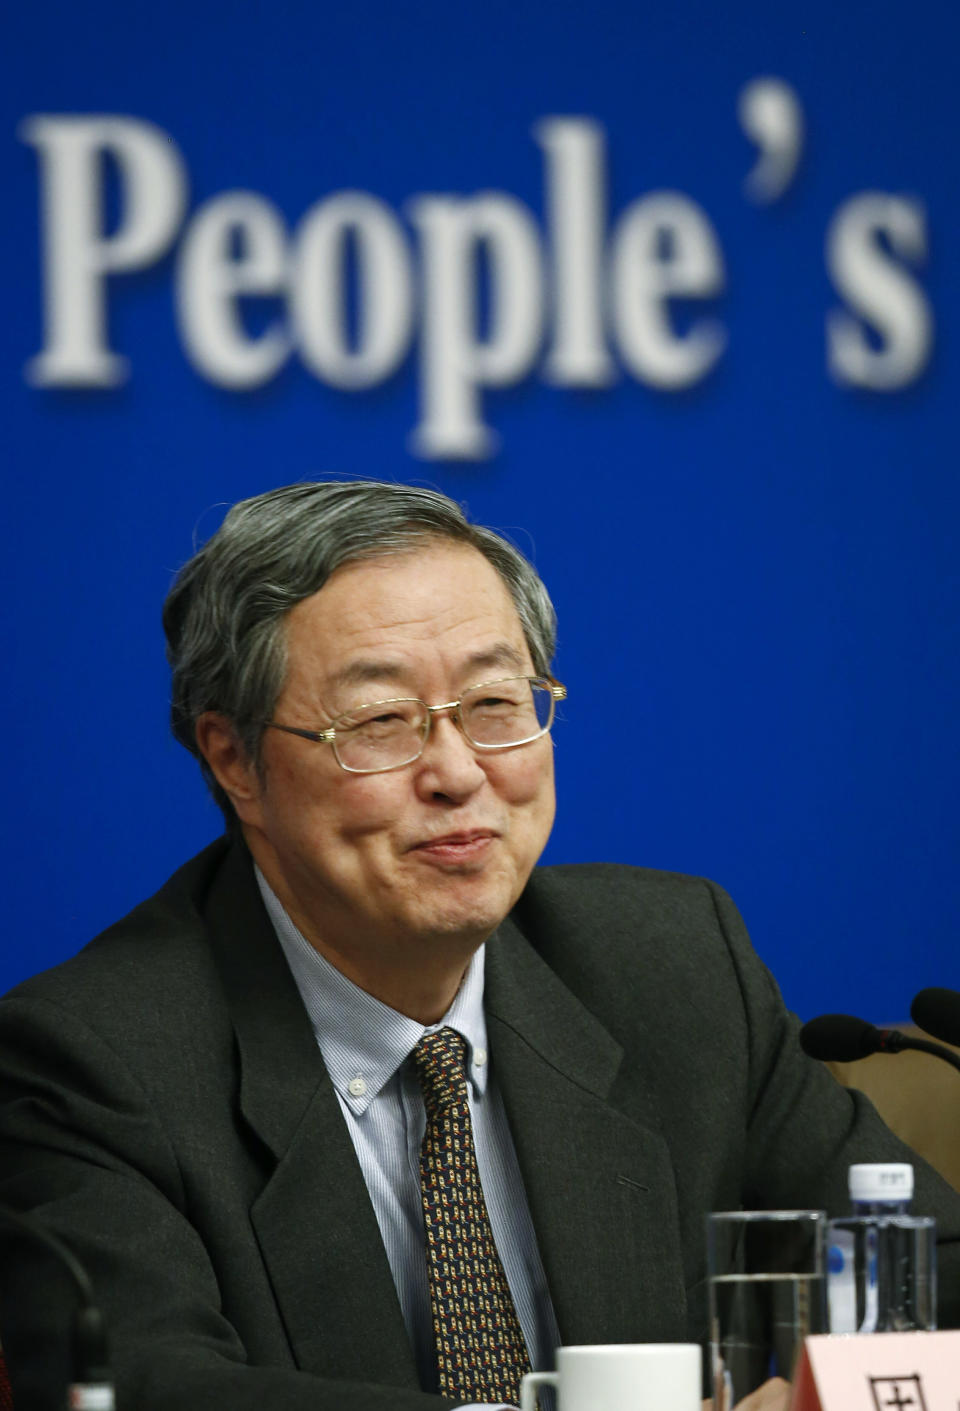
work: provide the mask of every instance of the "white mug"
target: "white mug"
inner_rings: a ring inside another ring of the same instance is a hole
[[[557,1371],[529,1373],[522,1378],[520,1398],[521,1411],[537,1411],[537,1386],[550,1384],[558,1389],[558,1411],[701,1411],[701,1350],[698,1344],[625,1344],[572,1346],[557,1349]]]

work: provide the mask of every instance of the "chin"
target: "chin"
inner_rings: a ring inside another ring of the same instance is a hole
[[[479,944],[493,932],[512,908],[515,899],[513,891],[504,886],[495,888],[487,886],[480,894],[451,896],[434,899],[433,905],[426,904],[422,907],[419,930],[423,933],[446,937],[462,936]]]

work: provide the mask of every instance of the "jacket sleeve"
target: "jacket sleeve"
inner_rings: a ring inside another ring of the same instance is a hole
[[[32,1216],[66,1243],[88,1270],[109,1331],[118,1405],[138,1411],[204,1411],[226,1406],[235,1411],[434,1411],[454,1403],[403,1387],[333,1381],[298,1370],[281,1338],[264,1327],[260,1346],[251,1349],[239,1334],[205,1244],[191,1217],[191,1200],[181,1163],[143,1085],[111,1047],[75,1015],[43,998],[10,998],[0,1003],[0,1202]],[[49,1256],[4,1229],[0,1291],[0,1327],[16,1404],[37,1411],[59,1411],[71,1376],[70,1335],[75,1297],[70,1283]]]

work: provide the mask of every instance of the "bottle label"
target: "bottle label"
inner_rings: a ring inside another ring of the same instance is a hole
[[[857,1329],[857,1304],[855,1262],[855,1238],[852,1231],[838,1228],[832,1228],[828,1259],[828,1292],[830,1329],[834,1333],[854,1333]]]

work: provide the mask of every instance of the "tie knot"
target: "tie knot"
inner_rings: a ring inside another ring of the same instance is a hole
[[[454,1029],[445,1027],[440,1030],[423,1036],[414,1050],[413,1055],[426,1107],[429,1112],[440,1111],[459,1103],[467,1104],[467,1093],[465,1069],[465,1041]]]

